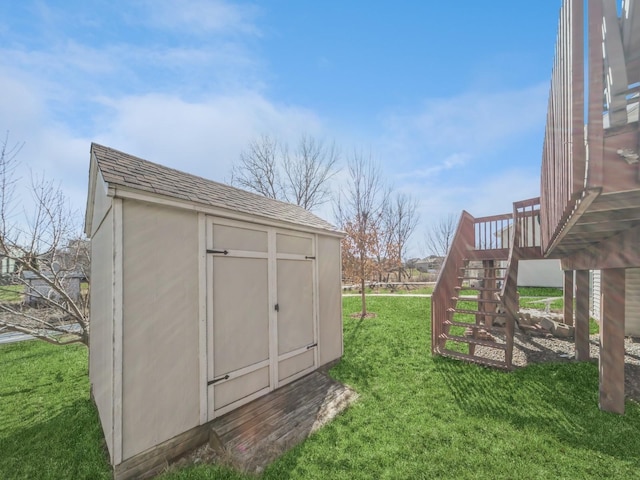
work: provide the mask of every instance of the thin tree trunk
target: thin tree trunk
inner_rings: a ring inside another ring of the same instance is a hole
[[[365,281],[364,276],[362,276],[361,281],[361,294],[362,310],[361,314],[363,318],[365,317],[367,313],[366,308],[366,302],[365,285]]]

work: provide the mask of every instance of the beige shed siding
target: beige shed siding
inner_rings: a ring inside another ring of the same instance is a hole
[[[93,235],[91,240],[92,256],[91,297],[91,328],[89,358],[89,373],[93,396],[98,408],[108,449],[113,459],[113,319],[113,213],[109,210],[100,227]]]
[[[343,352],[342,337],[342,314],[340,248],[340,239],[338,238],[318,235],[317,240],[317,254],[319,310],[319,366],[326,364],[341,357]]]
[[[107,196],[107,187],[99,171],[96,173],[96,181],[93,208],[93,214],[91,222],[92,230],[89,235],[93,237],[96,231],[100,226],[107,212],[111,207],[111,198]]]
[[[123,235],[124,239],[123,268],[124,295],[123,302],[123,460],[165,441],[199,424],[199,368],[198,347],[199,343],[198,306],[198,213],[168,208],[148,203],[126,200],[123,204]]]
[[[626,295],[625,318],[625,334],[632,336],[640,336],[640,269],[636,268],[626,270]]]

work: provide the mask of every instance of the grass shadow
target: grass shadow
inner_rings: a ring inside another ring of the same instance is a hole
[[[537,364],[509,373],[499,372],[478,366],[440,357],[433,359],[438,371],[461,410],[468,415],[505,421],[517,428],[535,430],[554,437],[564,444],[589,450],[597,454],[610,456],[640,465],[640,407],[633,402],[627,402],[626,415],[621,416],[600,411],[598,407],[598,368],[596,363],[555,363]]]

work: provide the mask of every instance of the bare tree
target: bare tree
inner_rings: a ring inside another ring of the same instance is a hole
[[[88,299],[88,287],[89,245],[79,232],[79,222],[73,222],[80,216],[71,209],[61,189],[51,180],[32,174],[30,188],[34,208],[17,215],[18,200],[15,195],[18,180],[15,175],[19,148],[10,146],[7,133],[0,154],[0,253],[11,272],[5,272],[3,291],[5,297],[17,294],[20,289],[24,300],[18,302],[5,300],[0,302],[0,332],[11,331],[25,333],[54,344],[82,343],[88,346],[89,330]],[[81,291],[81,279],[87,286],[86,294]]]
[[[339,158],[339,154],[334,143],[326,146],[324,142],[303,134],[295,151],[290,155],[287,147],[283,152],[283,168],[287,182],[283,187],[286,200],[309,210],[326,202],[330,193],[329,186],[329,181],[336,173],[335,167]]]
[[[348,164],[349,182],[343,193],[339,196],[335,206],[335,215],[341,227],[347,234],[347,238],[344,244],[348,246],[347,252],[343,247],[343,256],[346,256],[346,263],[349,268],[353,268],[353,275],[360,282],[362,307],[361,316],[367,316],[365,288],[365,282],[375,264],[372,260],[371,256],[375,243],[376,232],[380,229],[387,197],[380,169],[378,165],[374,163],[370,156],[366,159],[363,154],[355,152]]]
[[[446,256],[454,236],[456,228],[456,218],[452,213],[441,217],[434,223],[431,229],[425,234],[425,247],[428,254],[436,255],[442,257]]]
[[[390,201],[387,215],[389,216],[388,227],[391,233],[391,241],[390,243],[393,254],[389,256],[394,259],[394,266],[397,273],[398,281],[401,281],[404,271],[404,265],[402,259],[405,258],[407,244],[416,227],[419,217],[417,210],[417,201],[411,196],[406,194],[398,193]]]
[[[252,141],[247,150],[241,153],[239,163],[232,167],[231,183],[235,185],[268,197],[294,203],[306,209],[312,209],[326,202],[330,193],[330,179],[338,172],[335,168],[340,155],[334,144],[328,145],[323,141],[306,135],[302,136],[295,149],[291,150],[287,144],[264,135],[257,140]]]
[[[239,164],[233,166],[232,171],[231,180],[232,184],[237,185],[248,190],[253,191],[266,197],[276,199],[281,199],[283,194],[282,191],[278,164],[279,150],[278,142],[267,135],[263,135],[260,139],[251,142],[247,150],[241,153]]]

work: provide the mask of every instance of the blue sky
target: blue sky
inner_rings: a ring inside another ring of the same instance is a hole
[[[510,0],[441,2],[429,1],[328,1],[108,0],[25,0],[4,4],[0,21],[0,131],[9,131],[12,141],[26,142],[19,156],[27,167],[57,179],[78,209],[84,211],[90,143],[95,141],[156,162],[219,181],[229,180],[231,167],[249,141],[265,133],[292,143],[303,133],[338,144],[345,162],[354,151],[363,151],[379,161],[394,190],[410,193],[418,200],[421,218],[410,252],[421,256],[420,240],[431,223],[448,212],[458,215],[463,208],[476,216],[509,212],[513,201],[539,195],[539,172],[547,101],[560,0],[517,2]],[[331,220],[330,206],[317,212]]]

